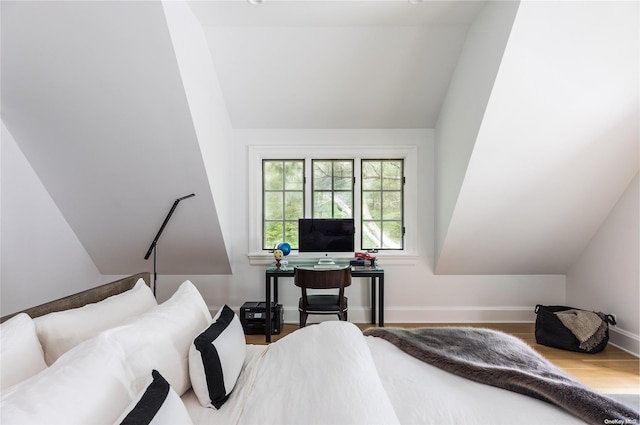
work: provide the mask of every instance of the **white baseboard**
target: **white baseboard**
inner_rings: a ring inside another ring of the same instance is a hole
[[[614,346],[637,357],[640,357],[640,337],[637,335],[615,326],[611,326],[609,331],[610,336],[609,343]]]
[[[384,307],[384,323],[478,323],[485,322],[530,323],[535,321],[534,307],[508,306],[454,306],[436,307],[431,306],[427,307]],[[359,307],[349,307],[349,321],[356,323],[369,323],[371,315],[370,307]],[[298,323],[299,319],[297,307],[284,306],[284,323]],[[310,323],[323,321],[323,316],[309,316]],[[213,315],[219,310],[220,306],[208,306]],[[231,308],[238,312],[241,306],[235,306]],[[330,315],[325,319],[331,319]]]
[[[384,311],[384,318],[385,324],[392,323],[469,323],[492,322],[503,322],[512,323],[521,322],[530,323],[535,321],[534,307],[503,307],[499,306],[483,307],[468,307],[463,307],[390,307],[386,307]],[[369,323],[371,315],[369,307],[350,307],[348,313],[349,321],[357,323]],[[292,308],[284,307],[284,323],[298,323],[298,308]],[[321,316],[309,316],[309,322],[313,323],[328,320]],[[330,321],[331,316],[327,316]]]

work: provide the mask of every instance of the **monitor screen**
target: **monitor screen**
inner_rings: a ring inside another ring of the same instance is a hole
[[[318,219],[304,218],[299,220],[299,252],[354,252],[354,236],[355,232],[354,219]]]

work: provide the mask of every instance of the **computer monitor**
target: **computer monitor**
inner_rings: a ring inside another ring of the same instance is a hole
[[[325,219],[301,218],[299,221],[299,252],[323,252],[327,253],[334,252],[354,252],[354,236],[355,232],[354,219]]]

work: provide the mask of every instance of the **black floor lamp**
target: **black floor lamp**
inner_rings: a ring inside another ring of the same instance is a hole
[[[179,202],[185,199],[196,196],[193,193],[180,198],[179,198],[174,201],[173,205],[170,210],[162,224],[159,230],[150,246],[144,258],[146,260],[148,260],[153,250],[154,258],[154,280],[153,291],[154,297],[156,296],[157,278],[157,243],[159,238],[171,217]]]

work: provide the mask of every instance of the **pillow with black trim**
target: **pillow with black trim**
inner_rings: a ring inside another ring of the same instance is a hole
[[[212,324],[194,340],[189,352],[189,371],[193,390],[202,406],[211,407],[218,409],[225,403],[234,387],[242,368],[246,355],[246,342],[242,326],[238,317],[231,308],[225,305],[216,315]]]
[[[181,399],[166,380],[162,376],[155,368],[152,372],[153,380],[145,390],[138,395],[138,396],[115,423],[122,425],[192,425],[191,419]]]

